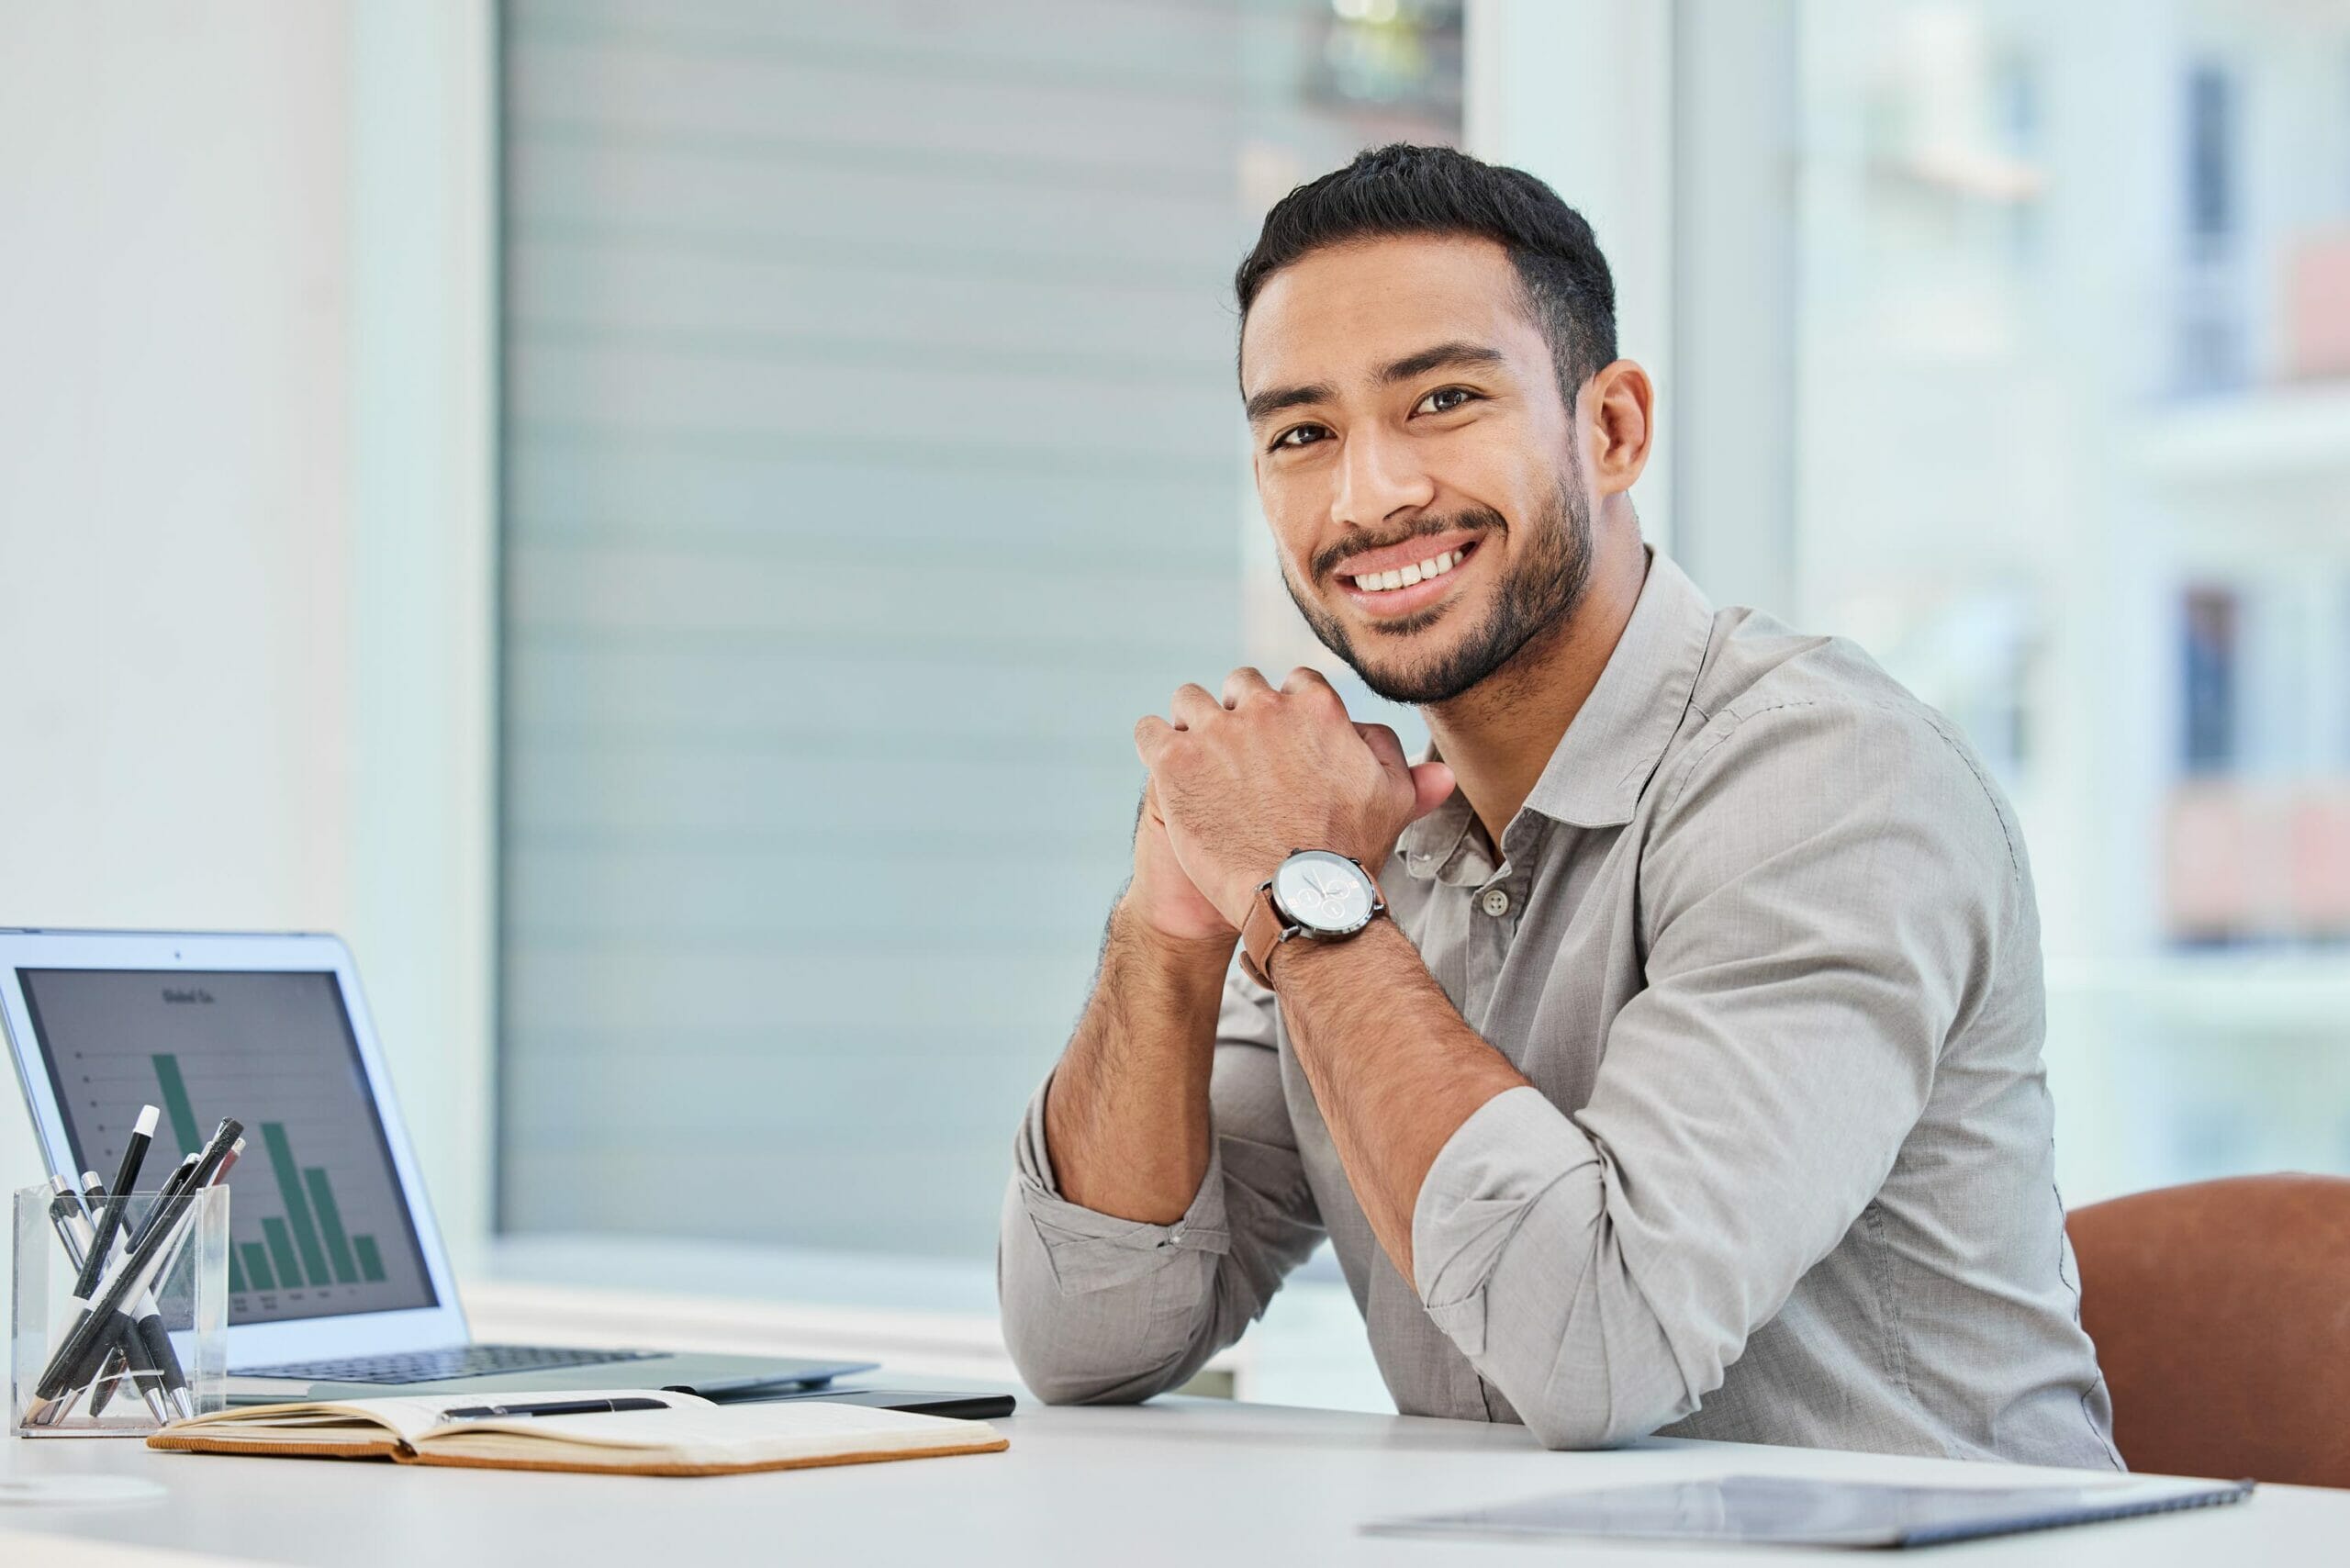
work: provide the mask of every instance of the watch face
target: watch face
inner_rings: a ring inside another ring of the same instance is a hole
[[[1353,862],[1332,852],[1315,850],[1300,852],[1283,862],[1274,875],[1272,890],[1277,902],[1287,916],[1314,934],[1344,935],[1360,929],[1371,920],[1374,901],[1373,886],[1368,876]]]

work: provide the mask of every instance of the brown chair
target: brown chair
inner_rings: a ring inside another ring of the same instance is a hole
[[[2350,1179],[2283,1173],[2221,1180],[2144,1193],[2087,1206],[2071,1214],[2067,1226],[2080,1268],[2084,1325],[2095,1343],[2113,1399],[2116,1445],[2133,1471],[2350,1487]]]

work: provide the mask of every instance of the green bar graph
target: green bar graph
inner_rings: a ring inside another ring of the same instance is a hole
[[[151,1057],[165,1108],[183,1156],[199,1151],[203,1143],[195,1114],[175,1055],[158,1053]]]
[[[229,1282],[231,1292],[289,1290],[386,1282],[386,1270],[375,1236],[348,1234],[327,1169],[300,1167],[283,1122],[264,1122],[259,1125],[285,1214],[259,1221],[266,1242],[241,1242],[229,1249]],[[155,1052],[151,1058],[163,1107],[183,1155],[200,1150],[205,1141],[177,1056]]]
[[[277,1274],[288,1288],[299,1288],[303,1282],[295,1247],[284,1221],[276,1216],[266,1216],[261,1222],[270,1252],[275,1259]]]
[[[261,1243],[248,1242],[241,1244],[246,1264],[257,1289],[264,1292],[274,1290],[274,1277],[272,1271],[267,1252]],[[232,1282],[232,1289],[241,1290],[242,1286]]]
[[[229,1249],[229,1282],[232,1292],[309,1286],[384,1282],[386,1277],[381,1255],[373,1235],[348,1236],[327,1170],[299,1167],[284,1123],[263,1122],[261,1130],[285,1215],[260,1221],[267,1244],[246,1242]],[[163,1105],[183,1154],[199,1151],[204,1141],[176,1056],[157,1052],[151,1057]]]
[[[308,1281],[316,1287],[329,1283],[330,1271],[287,1136],[282,1123],[263,1122],[262,1129],[293,1237],[297,1246]]]
[[[303,1173],[309,1195],[317,1214],[333,1271],[335,1282],[343,1284],[355,1283],[356,1271],[326,1170],[317,1168],[307,1168]]]

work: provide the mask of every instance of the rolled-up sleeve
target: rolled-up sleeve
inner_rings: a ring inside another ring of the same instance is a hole
[[[1209,1166],[1185,1214],[1174,1225],[1151,1225],[1107,1215],[1066,1200],[1055,1177],[1046,1137],[1045,1103],[1050,1081],[1032,1099],[1019,1132],[1000,1234],[999,1292],[1006,1345],[1029,1388],[1050,1403],[1137,1401],[1179,1385],[1261,1315],[1283,1279],[1323,1238],[1320,1218],[1298,1153],[1281,1088],[1270,993],[1236,969],[1225,990],[1211,1081],[1212,1141]]]
[[[1565,1114],[1530,1086],[1491,1099],[1456,1130],[1426,1176],[1413,1218],[1415,1282],[1430,1316],[1550,1447],[1604,1447],[1639,1437],[1695,1410],[1812,1266],[1836,1247],[1879,1190],[1929,1098],[1942,1046],[1980,997],[1976,980],[2020,910],[2020,873],[2004,816],[1968,760],[1925,720],[1876,708],[1792,705],[1726,720],[1666,789],[1640,869],[1649,986],[1615,1017],[1588,1104]]]

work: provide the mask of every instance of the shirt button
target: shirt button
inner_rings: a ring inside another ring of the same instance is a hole
[[[1506,891],[1500,888],[1493,888],[1486,890],[1480,899],[1480,907],[1490,916],[1499,918],[1507,914],[1511,906],[1510,897]]]

